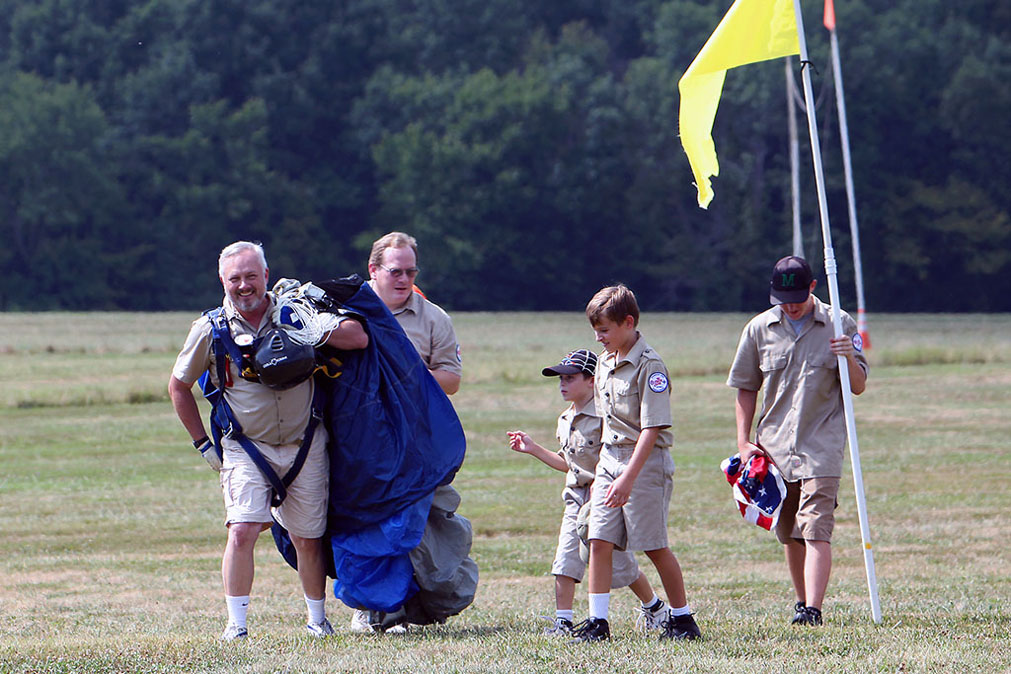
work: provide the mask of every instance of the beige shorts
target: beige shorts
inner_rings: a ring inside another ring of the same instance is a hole
[[[279,508],[272,509],[270,505],[272,490],[270,483],[237,441],[223,438],[223,464],[220,477],[226,512],[225,524],[238,523],[270,523],[273,515],[291,534],[304,538],[320,538],[325,531],[328,500],[329,464],[326,450],[327,434],[321,423],[316,429],[308,455],[299,473],[288,489],[286,498]],[[274,446],[257,441],[256,446],[282,479],[294,461],[298,451],[298,445]]]
[[[551,569],[552,575],[569,577],[581,583],[588,561],[581,555],[580,542],[577,532],[577,517],[581,507],[589,496],[589,487],[567,487],[562,494],[565,508],[559,534],[555,557]],[[640,576],[640,570],[633,553],[616,551],[612,558],[612,571],[611,588],[615,589],[628,586]]]
[[[588,538],[612,542],[617,550],[648,551],[668,547],[667,523],[669,506],[672,494],[674,463],[669,451],[665,449],[654,449],[648,457],[635,481],[627,503],[623,506],[616,508],[607,507],[604,503],[610,484],[621,475],[631,458],[634,447],[612,447],[605,445],[601,450],[592,494]]]
[[[786,483],[787,491],[776,527],[776,534],[779,541],[785,544],[793,540],[831,541],[835,521],[834,517],[840,481],[838,477],[822,477],[804,479]]]

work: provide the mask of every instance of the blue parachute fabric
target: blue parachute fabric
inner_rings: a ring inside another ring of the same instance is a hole
[[[450,483],[463,461],[466,447],[463,430],[454,408],[391,313],[367,284],[362,283],[354,294],[340,302],[345,308],[362,316],[370,338],[367,349],[337,353],[341,364],[338,377],[325,379],[328,397],[325,421],[331,438],[330,457],[331,486],[327,521],[332,532],[350,532],[381,522],[432,493],[438,486]],[[331,295],[334,281],[317,284]]]
[[[432,494],[377,524],[366,527],[356,532],[332,534],[331,543],[335,573],[334,596],[349,606],[366,608],[389,613],[396,610],[419,590],[409,553],[421,542],[432,501]]]
[[[337,359],[339,366],[327,376],[316,374],[317,386],[323,386],[327,395],[324,419],[329,434],[330,480],[327,529],[333,556],[334,594],[349,606],[387,612],[395,611],[419,590],[408,553],[421,542],[435,489],[451,482],[464,459],[466,444],[462,427],[452,405],[393,316],[369,286],[356,277],[318,283],[336,303],[361,316],[370,340],[366,349],[354,351],[321,350],[322,361]],[[298,568],[293,549],[275,524],[275,541],[286,561]]]

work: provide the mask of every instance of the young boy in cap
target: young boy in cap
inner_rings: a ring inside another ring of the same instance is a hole
[[[561,448],[555,453],[533,441],[528,434],[520,430],[507,432],[511,450],[533,456],[552,468],[566,473],[566,484],[562,496],[565,505],[552,572],[555,577],[556,614],[552,626],[544,631],[549,634],[565,635],[573,631],[573,603],[576,583],[581,581],[587,564],[580,551],[580,540],[577,534],[577,517],[582,506],[588,502],[601,444],[601,419],[595,408],[593,386],[597,357],[590,350],[581,349],[570,352],[558,365],[542,369],[545,377],[558,376],[561,397],[571,404],[558,418],[556,435]],[[647,629],[658,629],[667,615],[665,602],[658,598],[630,551],[615,554],[612,588],[628,586],[641,601],[639,624],[644,624]]]
[[[595,399],[603,420],[603,445],[597,466],[591,502],[588,536],[590,545],[589,582],[589,620],[573,633],[578,641],[598,641],[610,638],[608,614],[614,550],[644,551],[657,570],[670,604],[660,639],[692,640],[702,636],[688,604],[680,565],[668,545],[667,518],[672,491],[673,462],[669,450],[673,442],[668,371],[659,355],[649,347],[638,331],[639,309],[633,292],[623,285],[602,288],[587,305],[586,314],[604,350],[595,373]]]
[[[845,357],[853,395],[859,395],[865,389],[868,367],[855,321],[845,312],[841,313],[843,335],[836,339],[829,307],[812,294],[817,282],[805,259],[789,255],[776,262],[770,284],[770,309],[754,317],[744,328],[726,384],[737,389],[735,410],[738,452],[743,463],[756,454],[771,456],[786,482],[787,492],[776,528],[777,539],[784,545],[787,563],[796,596],[792,624],[813,626],[822,625],[822,606],[831,568],[831,542],[846,432],[837,356]],[[759,389],[766,389],[754,441],[750,440]]]

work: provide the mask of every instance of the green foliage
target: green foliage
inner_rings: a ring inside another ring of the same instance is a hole
[[[1011,271],[1011,218],[978,187],[959,178],[952,178],[946,185],[934,187],[911,181],[900,185],[900,189],[886,205],[887,222],[919,222],[921,226],[912,231],[896,231],[890,227],[885,231],[890,268],[895,274],[893,285],[894,291],[914,293],[917,285],[932,277],[946,279],[943,289],[945,299],[969,311],[999,310],[990,294],[979,291],[989,278],[1006,277]],[[937,251],[943,251],[943,256],[936,255]]]
[[[362,270],[370,240],[390,229],[407,229],[421,240],[422,285],[448,308],[577,308],[600,286],[620,279],[639,291],[645,308],[693,310],[749,309],[764,302],[761,282],[773,260],[790,249],[789,174],[782,63],[755,64],[729,73],[714,132],[722,168],[710,210],[697,209],[690,172],[677,138],[677,82],[731,3],[682,0],[455,0],[304,0],[0,1],[0,310],[27,307],[159,309],[205,307],[219,299],[211,271],[218,249],[237,238],[263,240],[274,275],[325,278]],[[949,275],[973,279],[980,309],[1011,311],[1005,251],[1011,135],[1007,123],[1011,9],[999,1],[852,0],[837,7],[869,307],[878,310],[968,309],[948,287]],[[844,306],[853,303],[852,265],[826,33],[821,26],[821,3],[808,2],[803,8],[819,103],[818,114]],[[820,250],[819,218],[807,143],[802,141],[802,215],[809,258]],[[30,302],[17,288],[38,288]]]
[[[0,278],[0,309],[15,307],[52,308],[62,305],[89,302],[98,308],[110,303],[112,292],[106,273],[103,237],[112,233],[111,221],[117,213],[122,197],[110,169],[105,141],[108,133],[107,121],[89,89],[75,84],[60,84],[23,73],[0,75],[0,196],[0,263],[5,272]]]

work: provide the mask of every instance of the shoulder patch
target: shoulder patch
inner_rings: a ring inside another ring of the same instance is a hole
[[[459,344],[460,343],[457,343],[456,348],[456,357],[458,362],[462,364],[462,357],[461,348]]]
[[[657,372],[650,375],[648,381],[649,388],[656,393],[661,393],[667,390],[669,384],[667,376],[661,372]]]
[[[857,352],[862,352],[863,348],[863,341],[862,337],[859,333],[855,333],[852,337],[852,341],[854,348]]]

